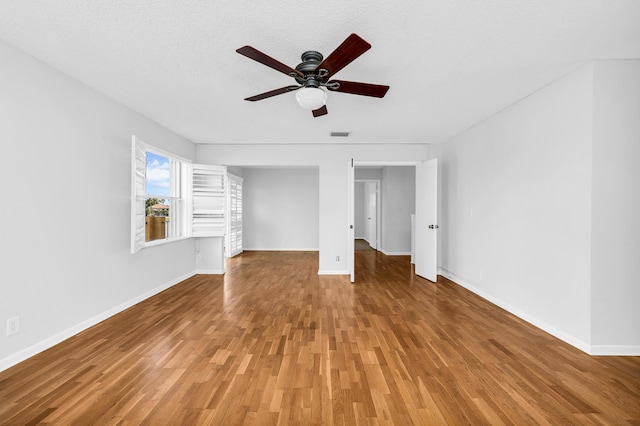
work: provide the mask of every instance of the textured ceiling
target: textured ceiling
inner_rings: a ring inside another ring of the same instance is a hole
[[[196,1],[149,0],[141,2],[119,0],[0,0],[0,38],[195,142],[206,143],[442,142],[593,59],[640,59],[640,0],[485,0],[335,1],[238,0]],[[373,45],[371,49],[336,75],[338,79],[391,85],[387,97],[380,99],[329,92],[328,115],[316,119],[296,104],[293,92],[253,103],[242,98],[295,83],[293,79],[235,53],[235,49],[248,44],[294,68],[304,50],[318,50],[326,56],[351,33],[356,33]],[[351,131],[350,139],[331,139],[330,131]]]

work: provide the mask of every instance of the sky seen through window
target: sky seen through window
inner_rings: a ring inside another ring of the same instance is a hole
[[[146,156],[146,195],[163,196],[168,197],[170,188],[170,164],[168,158],[147,151]]]

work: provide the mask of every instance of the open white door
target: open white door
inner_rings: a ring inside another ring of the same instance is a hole
[[[355,282],[355,266],[354,262],[355,252],[355,232],[354,227],[355,205],[355,172],[353,159],[349,160],[348,169],[347,196],[348,200],[347,207],[347,223],[349,228],[347,234],[348,238],[347,243],[348,268],[351,282]]]
[[[437,212],[437,159],[433,159],[422,163],[416,166],[416,203],[415,226],[415,273],[420,276],[433,282],[437,282],[437,235],[438,231]]]

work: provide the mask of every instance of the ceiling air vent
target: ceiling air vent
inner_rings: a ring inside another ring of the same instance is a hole
[[[350,136],[350,132],[332,132],[330,133],[331,137],[348,137]]]

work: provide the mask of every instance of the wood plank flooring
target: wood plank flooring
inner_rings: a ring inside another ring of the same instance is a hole
[[[374,250],[365,239],[355,239],[354,242],[354,247],[356,251],[363,250]]]
[[[376,251],[356,251],[356,284],[350,284],[346,276],[317,276],[318,256],[315,252],[247,252],[228,261],[225,276],[195,276],[0,374],[0,425],[60,424],[167,425],[260,425],[365,424],[426,425],[575,424],[640,425],[640,357],[591,357],[552,337],[443,278],[435,284],[414,276],[407,256],[388,257]]]

